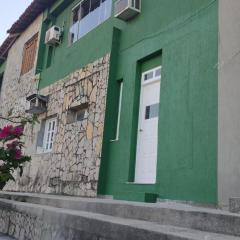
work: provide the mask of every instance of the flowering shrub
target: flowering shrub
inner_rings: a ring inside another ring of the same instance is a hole
[[[31,160],[31,157],[27,156],[24,155],[22,151],[23,145],[23,141],[22,143],[21,139],[23,136],[23,127],[15,127],[12,125],[8,125],[1,129],[0,127],[0,189],[2,189],[5,185],[7,181],[11,180],[15,180],[12,174],[13,174],[14,170],[19,169],[20,169],[20,176],[22,176],[23,170],[23,164]]]

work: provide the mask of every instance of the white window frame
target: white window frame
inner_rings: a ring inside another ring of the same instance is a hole
[[[119,141],[120,126],[121,118],[122,103],[123,91],[123,81],[122,81],[118,84],[120,84],[120,90],[119,99],[118,112],[117,125],[116,134],[116,138],[114,140],[110,140],[110,142],[115,142]]]
[[[156,73],[159,69],[160,71],[161,73],[162,68],[162,66],[159,66],[157,67],[142,73],[142,85],[146,85],[152,83],[156,81],[159,81],[159,78],[161,81],[162,72],[161,74],[160,72],[160,76],[156,76]],[[150,73],[153,72],[153,77],[147,80],[145,80],[145,76]]]
[[[53,118],[47,119],[45,123],[44,137],[43,140],[43,152],[45,153],[52,152],[54,143],[55,137],[57,130],[57,118],[55,117]],[[49,125],[51,125],[51,127],[49,130]],[[52,127],[54,124],[54,128]]]

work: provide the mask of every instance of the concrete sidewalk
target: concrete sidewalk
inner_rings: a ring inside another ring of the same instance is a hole
[[[0,240],[15,240],[12,238],[7,236],[0,233]]]

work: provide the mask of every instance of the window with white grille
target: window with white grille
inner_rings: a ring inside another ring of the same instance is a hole
[[[53,148],[54,141],[57,128],[57,120],[56,118],[52,118],[47,120],[46,121],[45,126],[44,139],[43,144],[43,148],[44,152],[51,152]]]
[[[162,70],[162,66],[155,68],[144,73],[143,78],[143,84],[147,84],[157,80],[161,79]]]

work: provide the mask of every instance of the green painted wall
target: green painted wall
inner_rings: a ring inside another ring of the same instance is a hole
[[[78,41],[71,45],[69,43],[69,30],[71,22],[71,15],[73,7],[81,1],[79,0],[72,0],[66,1],[60,0],[55,3],[52,8],[45,12],[45,17],[42,29],[42,43],[39,51],[38,68],[41,73],[40,89],[52,83],[63,78],[72,72],[101,57],[110,52],[112,39],[113,29],[114,26],[124,26],[125,24],[112,17],[90,32]],[[53,48],[51,55],[52,55],[51,64],[48,64],[49,60],[48,59],[49,47],[46,47],[43,43],[46,30],[54,24],[64,28],[64,32],[62,42],[59,46]]]
[[[217,88],[218,34],[218,0],[142,0],[142,14],[128,23],[121,31],[117,33],[118,41],[112,44],[112,50],[115,56],[114,62],[111,66],[111,72],[109,82],[103,150],[99,186],[99,194],[112,195],[117,199],[122,199],[144,201],[152,200],[157,196],[164,199],[186,200],[213,204],[217,202]],[[162,75],[160,108],[158,162],[157,183],[153,185],[137,185],[129,183],[133,181],[136,146],[138,113],[140,86],[141,64],[155,55],[159,55],[162,60],[163,71]],[[115,139],[118,99],[118,81],[122,79],[124,85],[120,129],[120,140],[112,143],[110,139]]]
[[[123,199],[143,201],[151,201],[157,196],[166,199],[188,200],[205,203],[217,203],[217,72],[218,50],[218,0],[142,0],[142,13],[137,17],[126,23],[112,17],[71,46],[68,42],[68,34],[71,16],[71,10],[80,0],[58,0],[52,8],[46,11],[41,36],[42,42],[40,46],[37,71],[41,73],[40,89],[45,87],[111,51],[111,60],[102,159],[99,184],[99,194],[113,195],[117,199]],[[158,56],[163,67],[161,90],[159,129],[158,167],[157,184],[153,185],[136,185],[129,183],[133,181],[134,175],[140,83],[140,79],[143,63],[155,56]],[[45,32],[53,23],[65,28],[62,42],[59,46],[51,50],[43,44]],[[116,132],[119,86],[119,81],[123,81],[123,98],[121,114],[120,133],[119,141],[111,142],[116,136]],[[49,59],[49,53],[53,56]]]

